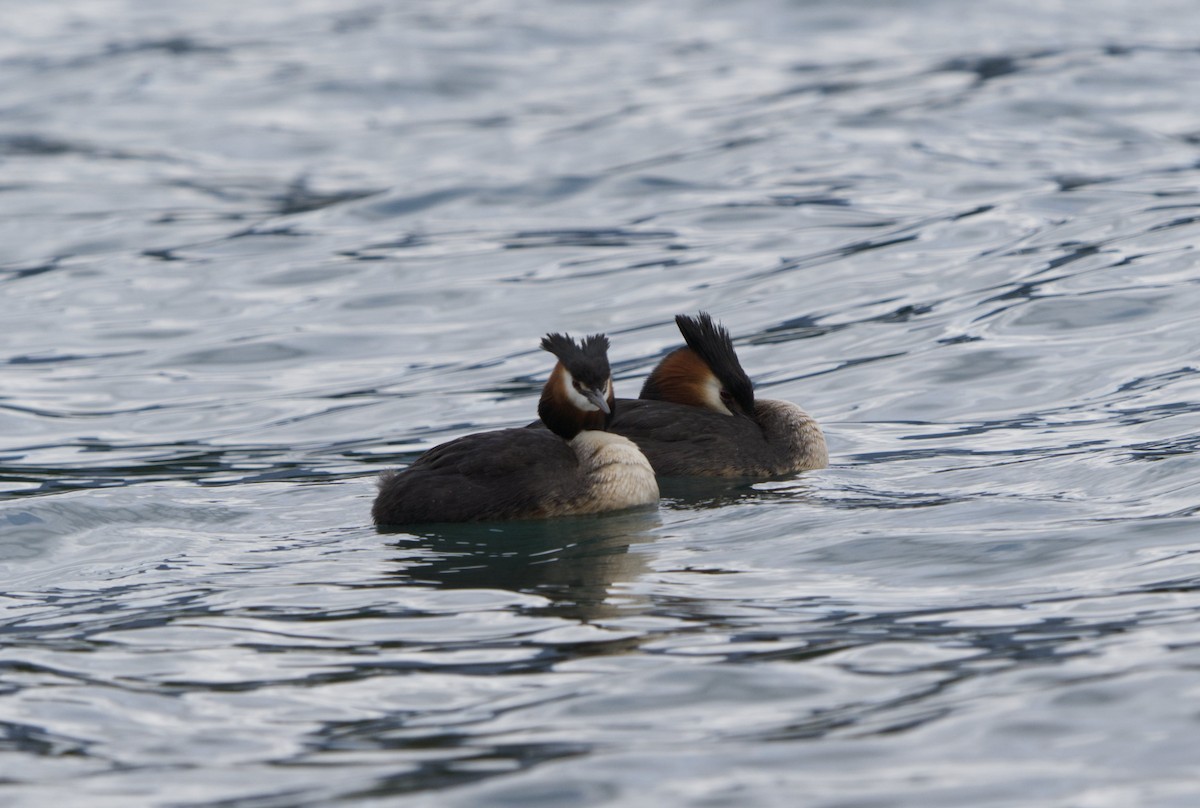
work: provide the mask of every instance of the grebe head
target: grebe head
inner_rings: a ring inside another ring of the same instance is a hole
[[[713,321],[709,314],[701,312],[695,317],[677,315],[675,319],[687,345],[668,354],[658,365],[647,380],[641,392],[641,398],[667,401],[706,408],[723,414],[753,417],[755,410],[753,384],[740,364],[728,330]]]
[[[548,427],[566,440],[571,440],[582,430],[603,430],[611,420],[615,404],[611,372],[607,356],[608,338],[602,334],[591,335],[577,342],[567,335],[552,333],[542,338],[541,347],[555,355],[559,359],[545,386],[538,407],[539,416]]]

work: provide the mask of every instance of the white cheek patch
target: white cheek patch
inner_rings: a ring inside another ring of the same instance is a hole
[[[708,407],[718,412],[728,415],[733,415],[732,411],[728,409],[722,400],[721,395],[722,388],[719,382],[715,377],[709,376],[706,380],[703,389],[703,395]]]
[[[563,385],[567,397],[573,406],[582,411],[589,412],[595,412],[600,409],[591,401],[580,393],[575,387],[575,381],[570,372],[564,369],[563,378]]]

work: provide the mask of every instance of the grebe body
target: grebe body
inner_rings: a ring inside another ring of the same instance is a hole
[[[376,525],[526,519],[597,513],[657,503],[659,492],[652,467],[632,440],[605,431],[615,403],[607,355],[608,339],[596,334],[577,343],[565,335],[549,334],[541,345],[559,359],[542,392],[537,411],[550,430],[515,428],[468,435],[430,449],[403,470],[383,473],[372,513]]]
[[[667,476],[719,477],[770,477],[827,467],[828,459],[824,438],[816,421],[799,407],[786,401],[760,400],[755,403],[755,417],[727,416],[694,406],[661,401],[639,400],[619,401],[618,416],[611,425],[612,430],[633,440],[650,462],[657,474]]]
[[[825,439],[817,421],[792,402],[755,398],[752,383],[739,362],[728,331],[702,312],[696,317],[678,315],[675,320],[687,344],[664,357],[644,384],[639,400],[621,400],[609,429],[634,441],[646,456],[658,474],[666,476],[731,477],[768,477],[827,467],[828,457]]]

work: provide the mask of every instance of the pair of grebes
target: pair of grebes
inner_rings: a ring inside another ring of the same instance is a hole
[[[528,426],[467,435],[428,450],[404,470],[383,472],[372,514],[377,525],[543,518],[596,513],[653,504],[660,498],[656,476],[765,478],[825,467],[828,461],[825,439],[816,421],[791,402],[759,399],[739,361],[728,331],[703,312],[695,317],[680,315],[675,318],[686,344],[665,356],[646,380],[638,399],[615,399],[607,350],[610,343],[605,335],[588,336],[578,342],[562,334],[548,334],[540,345],[558,360],[542,392],[538,407],[539,421]]]

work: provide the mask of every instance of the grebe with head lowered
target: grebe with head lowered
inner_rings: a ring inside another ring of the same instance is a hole
[[[824,436],[817,422],[798,406],[787,401],[756,399],[751,381],[740,364],[728,331],[703,312],[695,317],[679,315],[674,318],[687,344],[664,357],[647,379],[637,400],[622,400],[609,429],[634,441],[648,458],[658,474],[666,476],[739,477],[768,477],[827,467],[828,455]]]
[[[372,513],[376,525],[523,519],[595,513],[657,503],[659,492],[652,467],[632,441],[606,431],[615,403],[605,335],[594,335],[577,342],[562,334],[548,334],[540,345],[559,359],[542,391],[537,411],[550,431],[515,428],[468,435],[430,449],[403,470],[383,472]]]

